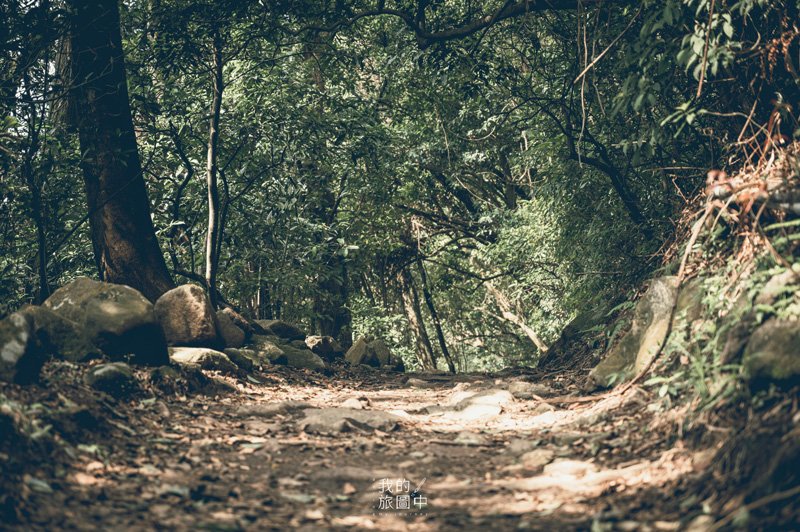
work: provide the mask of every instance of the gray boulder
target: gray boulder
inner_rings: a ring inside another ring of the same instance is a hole
[[[36,337],[32,318],[17,312],[0,321],[0,380],[20,384],[26,384],[37,381],[42,366],[46,358],[46,354]]]
[[[156,302],[154,308],[155,316],[163,329],[169,346],[224,348],[223,341],[218,332],[217,318],[207,294],[200,286],[186,284],[171,290],[162,295]]]
[[[515,398],[522,399],[530,399],[535,395],[537,396],[552,395],[553,391],[552,389],[544,385],[540,384],[521,381],[514,381],[508,384],[508,390]]]
[[[326,366],[324,361],[310,350],[306,349],[297,349],[291,346],[282,346],[280,349],[284,352],[287,359],[287,365],[298,368],[317,370],[324,370]]]
[[[125,395],[135,390],[136,386],[131,367],[123,362],[111,362],[113,363],[98,364],[90,368],[84,376],[84,382],[89,386],[95,389],[117,396]]]
[[[248,370],[252,369],[255,365],[260,364],[260,362],[254,350],[231,348],[226,348],[224,352],[232,362],[241,368],[241,369]]]
[[[283,350],[270,340],[270,337],[259,335],[252,335],[249,347],[254,351],[259,361],[272,364],[281,365],[286,365],[288,362],[287,356]]]
[[[92,343],[84,326],[60,315],[44,307],[38,306],[26,306],[17,312],[31,320],[36,335],[46,353],[52,357],[74,362],[82,362],[99,356],[100,350]]]
[[[155,318],[153,305],[139,292],[127,286],[100,282],[85,277],[81,277],[54,292],[42,306],[68,319],[83,325],[92,343],[111,359],[122,360],[130,356],[132,362],[140,364],[159,366],[169,362],[163,330]]]
[[[380,366],[384,366],[391,365],[391,361],[392,357],[390,352],[383,342],[377,339],[369,343],[368,346],[372,348],[375,354],[378,359]]]
[[[227,373],[234,373],[239,369],[226,354],[212,349],[192,347],[171,347],[169,350],[170,357],[173,362],[184,366],[191,365],[197,365],[203,369],[215,370]]]
[[[364,338],[360,338],[348,351],[345,356],[346,361],[354,365],[361,364],[390,371],[405,371],[404,363],[400,358],[393,355],[381,340],[377,339],[371,340]]]
[[[649,289],[639,302],[634,313],[631,329],[611,351],[607,357],[589,373],[584,388],[588,391],[607,386],[609,377],[615,374],[627,377],[637,373],[646,367],[659,350],[666,337],[670,324],[672,309],[677,297],[679,279],[675,276],[666,276],[653,280]]]
[[[376,354],[368,346],[368,342],[363,337],[356,341],[353,345],[347,352],[345,356],[346,361],[353,365],[359,365],[361,364],[376,367],[380,365]]]
[[[255,334],[255,330],[250,322],[240,314],[231,308],[224,308],[219,311],[225,315],[238,327],[245,333],[245,341],[248,341],[253,334]]]
[[[304,340],[294,340],[287,342],[284,344],[296,348],[294,349],[305,350],[310,349],[307,345]]]
[[[339,358],[343,358],[345,355],[345,351],[335,339],[329,336],[310,336],[304,341],[310,350],[322,358],[329,361]]]
[[[280,320],[256,320],[254,321],[270,334],[272,334],[286,340],[305,340],[306,336],[305,332],[295,326]]]
[[[246,336],[244,331],[239,326],[235,325],[228,315],[221,311],[217,311],[216,315],[220,333],[226,347],[231,348],[240,348],[244,345]]]
[[[745,348],[742,363],[750,379],[755,382],[774,381],[796,381],[800,375],[800,321],[794,320],[779,320],[774,318],[767,321],[753,332]]]
[[[756,307],[772,306],[784,292],[786,287],[793,283],[795,278],[792,269],[772,277],[763,287],[751,303],[751,294],[747,292],[743,293],[736,301],[730,311],[723,317],[719,328],[728,330],[726,342],[721,355],[721,363],[726,364],[739,361],[750,339],[752,333],[758,324]]]

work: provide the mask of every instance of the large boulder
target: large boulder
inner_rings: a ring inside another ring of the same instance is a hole
[[[221,311],[217,311],[216,315],[220,333],[227,348],[240,348],[244,345],[246,336],[244,331],[239,326],[235,325],[228,315]]]
[[[348,351],[345,356],[345,360],[354,365],[362,364],[391,371],[405,371],[404,362],[399,358],[392,354],[382,341],[378,339],[360,338]]]
[[[769,381],[777,381],[792,382],[800,380],[800,320],[779,320],[774,318],[767,321],[753,332],[745,348],[742,363],[750,379],[756,383],[763,383]]]
[[[47,354],[54,357],[72,362],[82,362],[99,356],[100,351],[90,340],[88,332],[83,325],[62,316],[44,307],[38,306],[26,306],[17,312],[31,320],[37,337]]]
[[[367,365],[377,367],[380,365],[376,355],[373,350],[369,349],[367,340],[363,337],[356,341],[353,345],[347,352],[344,359],[349,363],[355,365]]]
[[[44,303],[44,307],[68,319],[83,325],[91,342],[112,359],[121,360],[129,357],[132,363],[160,366],[169,362],[163,330],[155,318],[153,305],[138,291],[128,286],[99,282],[85,277],[81,277],[54,292]]]
[[[255,332],[253,325],[245,318],[240,314],[234,310],[226,307],[218,311],[226,316],[238,327],[245,333],[245,341],[248,341]]]
[[[335,339],[329,336],[310,336],[304,341],[310,350],[322,358],[329,361],[339,358],[343,358],[345,355],[345,351]]]
[[[306,336],[305,332],[295,326],[280,320],[255,320],[255,322],[270,334],[274,335],[286,340],[305,340]]]
[[[250,370],[256,365],[261,363],[254,350],[233,348],[226,348],[224,352],[232,362],[242,369],[245,370]]]
[[[309,348],[305,342],[306,341],[300,340],[291,340],[293,341],[286,342],[282,342],[282,345],[285,345],[293,347],[296,349],[303,350],[308,350]]]
[[[677,297],[679,283],[677,276],[666,276],[653,280],[649,290],[638,303],[630,330],[611,351],[607,357],[589,373],[584,388],[588,391],[607,386],[611,375],[630,376],[639,372],[646,367],[658,352],[668,333],[673,308]]]
[[[36,337],[32,316],[17,312],[0,321],[0,380],[21,384],[27,384],[38,380],[40,370],[46,358],[46,353]]]
[[[156,302],[154,308],[155,315],[164,331],[169,346],[193,347],[224,348],[223,341],[218,332],[217,316],[205,291],[197,285],[186,284],[171,290],[162,295]]]
[[[317,370],[324,370],[326,366],[324,361],[317,355],[308,349],[298,349],[292,346],[285,345],[280,348],[284,352],[287,359],[287,365],[298,368]]]
[[[380,366],[384,366],[391,365],[392,360],[392,356],[389,350],[381,340],[377,339],[368,344],[373,350],[379,362]]]
[[[728,331],[726,341],[720,359],[723,364],[738,362],[742,356],[754,330],[760,321],[758,318],[759,308],[773,306],[780,297],[785,293],[786,287],[794,283],[795,275],[791,269],[773,276],[763,287],[753,300],[750,292],[743,293],[736,301],[731,309],[722,319],[719,329]]]
[[[183,366],[195,364],[199,366],[203,369],[215,370],[227,373],[233,373],[237,372],[238,368],[226,354],[212,349],[193,347],[170,347],[169,352],[172,362]]]
[[[288,362],[285,352],[273,342],[271,341],[269,336],[253,335],[250,341],[249,347],[255,354],[259,361],[272,364],[281,365],[286,365]]]

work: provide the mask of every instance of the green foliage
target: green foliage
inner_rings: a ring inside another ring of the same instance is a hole
[[[446,342],[461,369],[494,369],[513,364],[534,365],[540,353],[521,327],[505,317],[488,283],[507,299],[514,315],[548,344],[571,318],[597,303],[614,301],[655,267],[653,258],[687,200],[695,193],[706,168],[717,167],[734,154],[728,147],[749,119],[754,145],[763,141],[755,131],[777,112],[783,131],[796,124],[787,104],[798,100],[796,77],[782,66],[776,43],[798,10],[791,2],[676,0],[625,5],[590,4],[577,11],[536,11],[440,42],[421,42],[399,16],[366,16],[351,24],[337,24],[373,5],[359,1],[344,6],[315,2],[255,2],[166,0],[158,3],[136,1],[123,4],[123,36],[133,117],[158,238],[177,282],[202,278],[207,200],[204,180],[211,99],[211,46],[216,33],[223,44],[224,82],[218,161],[224,225],[221,240],[219,286],[223,296],[252,316],[288,319],[318,332],[349,308],[352,333],[380,336],[413,367],[416,342],[406,322],[400,271],[410,270],[429,337],[435,338],[433,317],[423,299],[421,263]],[[12,309],[42,293],[36,255],[42,246],[50,258],[45,276],[53,287],[94,269],[80,181],[80,153],[58,110],[66,81],[49,76],[59,44],[59,11],[10,2],[2,7],[10,38],[0,51],[4,72],[0,92],[0,170],[0,219],[5,234],[0,244],[0,299]],[[501,1],[433,3],[425,9],[427,30],[436,33],[478,20],[505,5]],[[795,304],[787,294],[770,313],[794,312]],[[774,242],[778,250],[792,250],[793,236],[782,233]],[[698,361],[697,383],[713,376]],[[387,7],[406,12],[412,4],[389,1]],[[685,354],[691,360],[713,360],[702,351]],[[613,343],[623,322],[607,335]],[[40,244],[37,217],[46,235]]]

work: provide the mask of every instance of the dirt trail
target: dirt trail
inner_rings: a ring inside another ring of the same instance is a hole
[[[16,497],[18,524],[4,524],[9,531],[99,530],[334,530],[676,530],[698,511],[680,487],[701,474],[703,453],[684,451],[665,435],[675,428],[647,411],[647,397],[640,389],[599,403],[575,404],[559,410],[526,395],[562,395],[576,389],[568,380],[541,379],[533,373],[447,375],[358,373],[343,369],[331,377],[281,368],[255,375],[259,383],[228,378],[229,388],[219,386],[209,396],[140,392],[136,397],[117,401],[102,395],[77,410],[90,418],[82,422],[74,406],[91,394],[79,385],[62,384],[60,392],[41,390],[40,403],[56,411],[55,404],[73,404],[70,417],[53,417],[67,439],[73,434],[75,449],[27,471]],[[319,434],[303,422],[308,407],[349,408],[330,434]],[[376,429],[351,412],[388,412],[398,417]],[[78,443],[90,433],[100,437],[92,444]]]

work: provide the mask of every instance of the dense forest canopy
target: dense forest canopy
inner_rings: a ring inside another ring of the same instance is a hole
[[[152,300],[173,285],[191,281],[206,286],[217,306],[231,305],[253,318],[281,318],[348,343],[362,334],[381,337],[414,366],[485,370],[537,359],[570,317],[589,305],[615,302],[637,279],[661,266],[658,253],[676,225],[679,213],[705,183],[706,171],[754,165],[775,146],[798,136],[799,3],[794,0],[538,1],[383,0],[350,2],[163,0],[45,1],[3,0],[0,48],[0,297],[5,313],[27,302],[41,302],[55,288],[82,274],[132,285]]]

